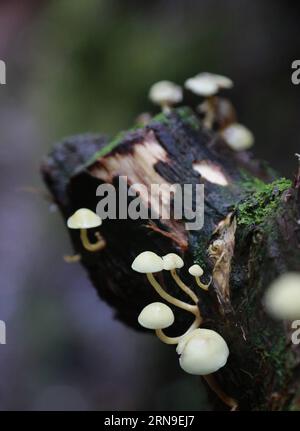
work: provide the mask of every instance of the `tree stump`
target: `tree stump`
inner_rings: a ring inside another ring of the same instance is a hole
[[[287,410],[300,408],[300,348],[291,343],[290,322],[273,321],[266,313],[262,302],[265,289],[278,275],[289,270],[300,270],[300,237],[299,172],[293,182],[280,178],[266,163],[254,159],[250,152],[233,152],[216,132],[206,129],[197,115],[190,108],[180,107],[165,115],[160,114],[143,127],[124,132],[111,142],[105,137],[88,135],[70,138],[57,145],[41,166],[43,177],[65,220],[78,208],[85,207],[95,211],[99,199],[96,195],[96,189],[100,184],[109,183],[118,187],[118,177],[127,176],[128,184],[141,183],[149,189],[151,183],[204,184],[205,191],[204,226],[199,230],[186,230],[184,220],[135,220],[125,219],[105,220],[100,230],[107,242],[106,249],[95,253],[88,252],[81,245],[78,231],[68,230],[75,250],[82,255],[81,260],[101,298],[113,307],[118,319],[136,329],[141,329],[137,323],[137,317],[143,307],[151,302],[160,300],[143,275],[132,271],[131,264],[135,257],[144,250],[151,250],[161,255],[171,252],[180,253],[186,265],[181,271],[182,279],[192,287],[199,298],[199,304],[204,320],[203,326],[218,331],[228,343],[230,350],[228,364],[215,374],[223,390],[238,400],[240,410]],[[185,268],[197,262],[203,267],[207,276],[214,278],[208,293],[195,286]],[[184,311],[172,308],[177,320],[167,333],[171,335],[179,334],[188,328],[192,317]],[[166,290],[181,299],[187,299],[166,273],[164,284]],[[217,179],[210,181],[203,171],[203,166],[207,166],[217,174]],[[222,408],[216,399],[216,409]],[[145,206],[149,205],[145,197]]]

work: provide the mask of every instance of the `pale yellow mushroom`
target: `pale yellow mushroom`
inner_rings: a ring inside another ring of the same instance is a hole
[[[163,342],[167,344],[176,344],[184,337],[199,326],[200,323],[199,316],[198,316],[190,327],[183,335],[175,337],[170,337],[166,335],[162,330],[170,326],[174,323],[174,315],[170,307],[163,303],[159,302],[155,302],[146,306],[141,312],[138,317],[138,321],[140,325],[148,329],[155,330],[157,337]]]
[[[198,95],[205,97],[209,97],[213,96],[218,93],[219,90],[223,88],[226,89],[232,88],[233,84],[232,80],[224,76],[216,74],[208,73],[209,72],[204,72],[186,80],[185,84],[185,88]]]
[[[191,266],[188,271],[194,277],[197,284],[200,288],[207,291],[211,283],[212,279],[210,281],[208,284],[203,284],[200,279],[200,278],[203,274],[203,269],[197,264],[195,264]]]
[[[100,226],[102,222],[101,218],[95,213],[89,209],[85,208],[81,208],[76,211],[67,221],[67,225],[69,229],[80,229],[80,236],[83,247],[87,250],[91,252],[99,251],[103,249],[106,245],[106,241],[102,237],[98,231],[95,235],[98,239],[95,243],[91,243],[88,237],[87,229],[94,228]]]
[[[264,298],[264,302],[266,309],[274,318],[286,320],[295,320],[300,319],[300,273],[296,272],[287,272],[273,281],[267,290]]]
[[[229,147],[235,151],[244,151],[252,147],[254,143],[254,136],[252,132],[247,128],[241,124],[237,123],[233,123],[221,131],[221,135]]]
[[[159,105],[164,113],[169,113],[173,105],[178,103],[182,101],[183,96],[181,87],[174,83],[173,82],[164,80],[165,81],[160,81],[152,85],[149,92],[149,99],[155,104]]]
[[[229,354],[229,349],[226,342],[222,336],[215,331],[208,329],[199,328],[189,333],[179,341],[176,351],[180,355],[179,362],[182,369],[189,374],[198,375],[203,377],[211,388],[221,400],[233,410],[237,409],[237,401],[230,397],[222,391],[212,373],[216,372],[226,364]]]
[[[185,337],[179,342],[176,350],[180,357],[179,361],[182,369],[188,373],[198,375],[205,375],[210,374],[218,370],[226,364],[229,353],[228,347],[224,339],[217,332],[208,329],[198,328]]]

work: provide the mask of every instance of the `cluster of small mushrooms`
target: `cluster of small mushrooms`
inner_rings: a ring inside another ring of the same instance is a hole
[[[185,80],[184,87],[189,91],[205,99],[197,107],[197,112],[203,116],[203,123],[205,127],[211,129],[217,123],[217,131],[232,150],[239,151],[243,151],[249,149],[254,143],[254,137],[251,131],[243,125],[237,122],[236,112],[233,106],[229,100],[225,98],[217,96],[220,90],[233,88],[233,81],[227,77],[221,75],[204,72]],[[149,95],[149,99],[155,104],[159,105],[164,113],[169,113],[174,105],[180,103],[183,99],[183,91],[181,87],[173,82],[164,80],[156,83],[150,88]]]
[[[237,405],[236,401],[224,393],[219,387],[212,374],[221,368],[226,364],[229,354],[229,350],[226,342],[221,335],[213,330],[201,328],[202,318],[199,307],[199,300],[195,292],[182,281],[177,271],[183,267],[184,263],[181,257],[174,253],[170,253],[162,257],[151,251],[144,251],[137,256],[132,264],[132,268],[135,272],[146,274],[148,281],[158,294],[167,302],[179,308],[192,313],[194,317],[194,321],[183,335],[175,337],[171,337],[165,334],[163,330],[171,326],[174,322],[174,315],[172,309],[164,303],[160,302],[154,302],[146,306],[141,312],[138,317],[139,324],[145,328],[154,330],[158,338],[163,342],[167,344],[177,344],[176,352],[180,355],[179,360],[180,367],[186,372],[190,374],[203,376],[208,384],[216,393],[231,409],[235,409]],[[192,300],[193,304],[182,301],[168,293],[157,280],[153,274],[163,271],[169,271],[174,281],[185,294]],[[197,285],[202,289],[207,291],[210,285],[211,279],[207,285],[203,283],[200,278],[203,274],[203,270],[198,264],[194,264],[188,270],[195,280]]]

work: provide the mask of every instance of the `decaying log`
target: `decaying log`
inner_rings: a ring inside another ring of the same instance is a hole
[[[294,182],[278,178],[275,172],[264,163],[254,159],[250,152],[233,152],[214,132],[204,128],[199,118],[188,108],[178,108],[169,114],[156,116],[147,126],[123,133],[110,143],[105,137],[84,136],[71,138],[59,144],[43,163],[42,170],[44,179],[65,220],[78,208],[85,207],[95,210],[100,198],[96,196],[96,188],[103,183],[118,185],[118,177],[127,176],[129,185],[139,183],[148,187],[152,184],[205,184],[205,215],[203,228],[197,231],[185,229],[185,222],[181,220],[105,220],[100,230],[107,242],[106,249],[96,253],[90,253],[83,249],[77,231],[69,230],[75,251],[81,254],[81,260],[100,296],[112,306],[118,319],[138,330],[137,317],[142,308],[150,302],[160,300],[148,283],[145,277],[132,271],[131,262],[141,251],[150,250],[162,255],[173,251],[182,255],[186,268],[194,262],[202,265],[207,276],[213,275],[213,283],[208,293],[196,287],[185,269],[181,269],[181,276],[199,297],[205,327],[217,330],[226,340],[231,350],[228,364],[216,374],[222,389],[237,399],[241,410],[271,410],[296,409],[300,407],[300,350],[290,342],[290,322],[276,322],[266,314],[262,301],[264,291],[277,275],[288,270],[300,270],[299,175]],[[174,308],[176,323],[168,333],[174,335],[186,330],[191,320],[188,313]],[[164,278],[166,289],[175,296],[187,300],[167,274]],[[210,179],[203,166],[216,174]],[[143,202],[146,208],[149,204],[146,196]]]

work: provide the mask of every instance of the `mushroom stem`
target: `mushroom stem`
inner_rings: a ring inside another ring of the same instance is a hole
[[[87,250],[91,252],[99,251],[103,249],[106,245],[106,241],[102,237],[98,231],[95,235],[98,239],[98,241],[94,243],[91,243],[88,237],[87,230],[88,229],[81,229],[80,232],[80,236],[82,243],[83,247]]]
[[[171,344],[178,344],[179,341],[185,336],[189,334],[193,330],[198,328],[202,321],[202,319],[200,315],[200,313],[197,314],[194,321],[192,324],[185,333],[180,336],[174,337],[170,337],[165,334],[162,329],[158,329],[155,331],[158,338],[163,342],[170,345]]]
[[[149,282],[154,288],[159,295],[164,299],[170,303],[195,315],[196,317],[199,313],[199,307],[195,305],[191,305],[180,300],[179,300],[166,292],[157,281],[153,275],[152,273],[146,273]]]
[[[171,112],[171,108],[169,104],[165,103],[161,105],[162,111],[165,114],[169,114]]]
[[[195,276],[194,278],[195,278],[197,285],[201,288],[206,291],[208,291],[208,289],[212,281],[212,277],[210,280],[208,284],[203,284],[201,281],[199,276]]]
[[[66,263],[76,263],[80,261],[81,259],[81,255],[79,254],[74,254],[72,255],[64,255],[63,258]]]
[[[210,128],[211,129],[213,127],[215,119],[216,103],[217,99],[216,95],[212,95],[206,98],[206,101],[208,105],[208,109],[207,114],[204,120],[206,127]]]
[[[196,303],[194,304],[197,304],[199,300],[195,293],[182,281],[176,271],[176,269],[170,270],[172,277],[178,286]]]
[[[210,375],[204,375],[203,377],[210,388],[220,399],[225,404],[233,411],[237,410],[238,404],[238,402],[233,398],[227,395],[220,387],[215,378],[213,374],[208,374]]]

